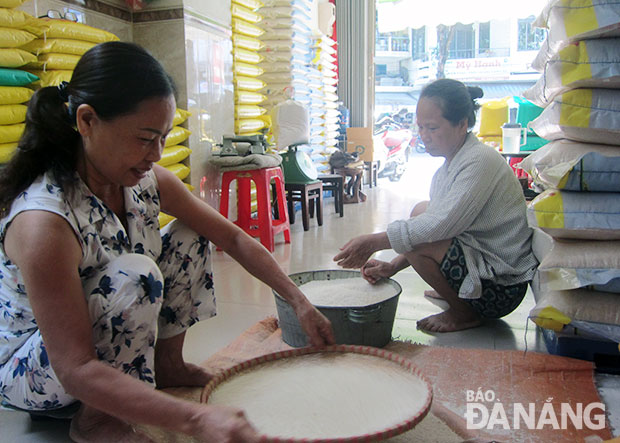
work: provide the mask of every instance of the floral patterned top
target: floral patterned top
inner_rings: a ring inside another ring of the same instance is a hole
[[[0,221],[0,366],[4,365],[13,353],[38,329],[25,289],[20,269],[8,259],[4,250],[4,241],[7,227],[18,213],[29,210],[43,210],[58,214],[66,220],[75,232],[82,249],[82,259],[79,266],[80,277],[85,280],[98,268],[108,263],[111,259],[126,253],[141,253],[157,261],[162,249],[158,217],[160,205],[156,176],[151,172],[134,187],[124,189],[125,205],[128,230],[126,230],[118,217],[98,198],[90,190],[78,175],[74,193],[65,193],[49,174],[42,175],[14,200],[9,215]]]

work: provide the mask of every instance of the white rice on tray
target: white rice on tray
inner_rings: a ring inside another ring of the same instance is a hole
[[[428,387],[422,379],[396,363],[386,359],[373,356],[350,353],[314,354],[268,362],[234,376],[216,387],[209,397],[208,403],[212,405],[225,405],[243,409],[249,420],[259,432],[272,437],[299,439],[319,439],[350,438],[378,432],[399,425],[424,410],[425,403],[429,395]]]
[[[346,278],[331,280],[315,280],[302,284],[299,287],[313,305],[327,307],[361,307],[379,303],[392,297],[397,294],[397,289],[386,281],[380,281],[374,285],[361,278]]]

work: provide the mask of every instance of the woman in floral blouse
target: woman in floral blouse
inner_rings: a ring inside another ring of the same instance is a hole
[[[213,241],[254,275],[289,299],[313,345],[334,342],[330,322],[309,303],[265,248],[190,192],[174,174],[155,164],[159,160],[176,111],[173,83],[159,63],[145,51],[134,44],[115,42],[97,45],[83,56],[76,67],[70,83],[39,89],[30,101],[25,131],[13,159],[0,173],[0,398],[4,404],[31,411],[53,410],[80,401],[82,405],[72,421],[71,436],[76,441],[119,441],[133,431],[130,423],[148,424],[183,432],[209,442],[253,442],[258,438],[241,411],[180,400],[153,388],[206,385],[211,376],[202,368],[183,362],[182,353],[185,332],[193,323],[216,314],[209,243]],[[177,218],[160,233],[158,219],[160,210]],[[141,437],[133,433],[129,439],[139,441]]]

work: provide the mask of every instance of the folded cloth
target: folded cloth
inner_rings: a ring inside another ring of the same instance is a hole
[[[279,154],[271,153],[265,154],[252,154],[244,156],[214,156],[209,160],[211,164],[218,166],[222,172],[237,170],[248,170],[259,169],[278,166],[282,163],[282,158]]]

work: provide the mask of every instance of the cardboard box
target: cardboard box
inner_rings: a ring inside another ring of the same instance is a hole
[[[357,152],[360,159],[366,162],[370,162],[374,160],[374,153],[373,130],[369,127],[350,127],[346,129],[347,137],[346,152]]]

